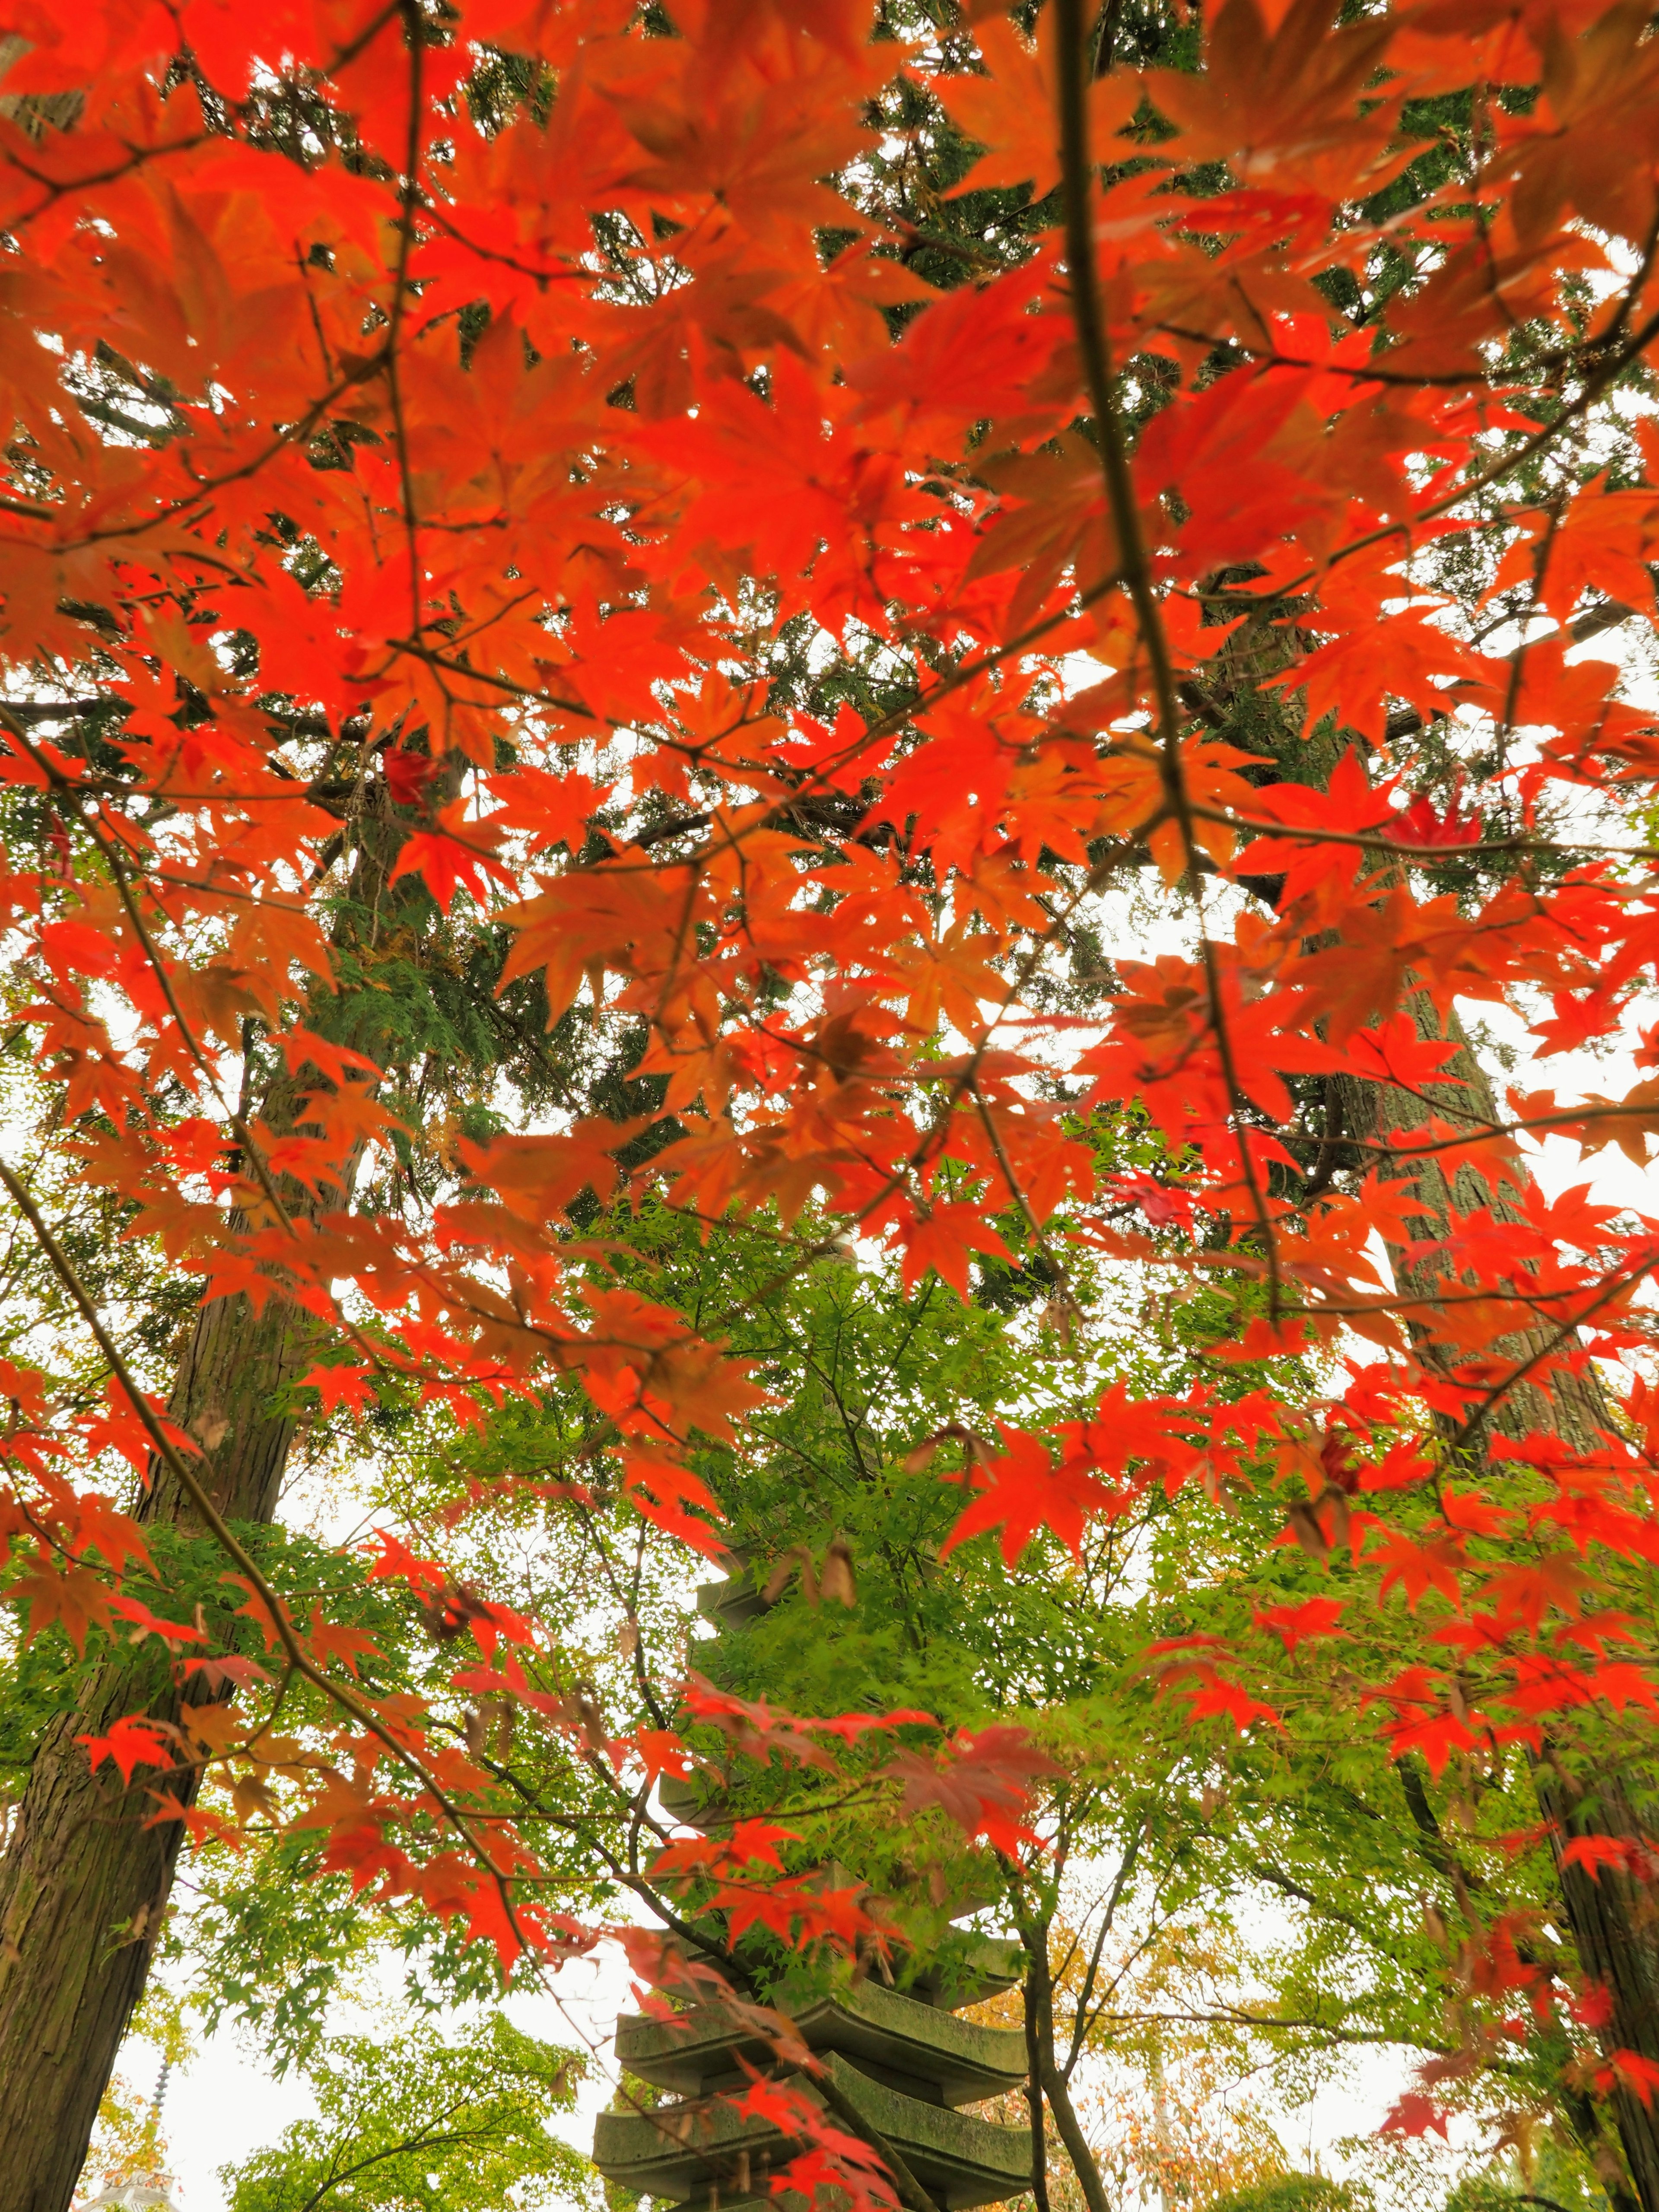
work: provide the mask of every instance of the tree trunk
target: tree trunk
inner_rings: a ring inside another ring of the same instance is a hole
[[[151,1956],[167,1909],[184,1829],[176,1817],[150,1826],[156,1772],[137,1773],[126,1789],[108,1761],[94,1774],[79,1736],[106,1733],[112,1721],[140,1711],[166,1722],[216,1694],[196,1681],[182,1692],[152,1650],[100,1666],[40,1741],[0,1873],[0,2212],[68,2212],[118,2051],[145,1986]],[[168,1399],[171,1418],[204,1445],[198,1469],[220,1515],[232,1522],[268,1524],[274,1519],[295,1430],[287,1394],[311,1362],[315,1323],[295,1304],[273,1295],[260,1312],[240,1292],[200,1310]],[[348,902],[333,935],[336,948],[360,944],[362,913],[377,935],[402,831],[382,786],[354,818]],[[193,1510],[169,1468],[153,1462],[136,1516],[144,1523],[193,1528]],[[318,1196],[286,1176],[277,1188],[291,1219],[313,1222],[349,1200],[362,1146],[343,1165],[346,1189]],[[308,1086],[303,1076],[278,1071],[264,1101],[262,1120],[277,1134],[292,1128]],[[188,1768],[160,1782],[188,1806],[199,1786],[199,1771]],[[441,769],[434,790],[453,798],[465,763],[456,754]]]
[[[1042,2085],[1042,2050],[1038,2009],[1042,1996],[1029,1966],[1023,1991],[1023,2010],[1028,2061],[1027,2099],[1030,2111],[1032,2140],[1032,2188],[1036,2212],[1051,2212],[1048,2184],[1048,2157],[1044,2118],[1045,2093]],[[1052,2032],[1048,2039],[1052,2052]]]
[[[1534,1770],[1540,1809],[1555,1825],[1555,1847],[1563,1904],[1583,1969],[1607,1989],[1613,2013],[1602,2040],[1609,2049],[1632,2051],[1659,2065],[1659,1923],[1652,1887],[1606,1866],[1595,1880],[1583,1866],[1559,1864],[1565,1841],[1575,1833],[1607,1833],[1637,1838],[1642,1831],[1617,1780],[1604,1781],[1594,1793],[1571,1802],[1559,1778],[1541,1764]],[[1611,2099],[1621,2146],[1644,2212],[1659,2208],[1659,2110],[1622,2085]]]
[[[1015,1919],[1027,1961],[1024,1996],[1027,2046],[1032,2060],[1032,2094],[1047,2102],[1088,2212],[1112,2212],[1101,2173],[1071,2096],[1069,2081],[1058,2060],[1055,2039],[1053,1983],[1048,1948],[1051,1922],[1048,1914],[1016,1911]]]
[[[38,1747],[0,1877],[0,2212],[66,2212],[77,2185],[100,2099],[139,1996],[167,1904],[184,1827],[176,1818],[149,1826],[156,1774],[139,1772],[126,1789],[107,1760],[94,1773],[80,1736],[106,1733],[111,1723],[134,1711],[176,1720],[182,1694],[153,1650],[110,1660],[90,1673],[74,1705],[52,1722]],[[208,1446],[203,1470],[219,1511],[232,1520],[269,1523],[275,1513],[295,1425],[281,1403],[308,1359],[311,1326],[299,1307],[274,1297],[258,1314],[240,1293],[199,1312],[168,1403],[173,1418]],[[155,1464],[137,1514],[144,1522],[190,1525],[189,1506],[167,1468]],[[162,1783],[188,1803],[198,1776],[189,1770]],[[290,1115],[295,1086],[283,1083]]]
[[[1643,1832],[1619,1777],[1612,1774],[1584,1790],[1548,1757],[1533,1763],[1540,1810],[1553,1826],[1562,1906],[1583,1970],[1607,1990],[1612,2013],[1601,2037],[1607,2051],[1629,2050],[1659,2065],[1659,1911],[1651,1886],[1607,1867],[1594,1879],[1583,1866],[1562,1864],[1564,1844],[1575,1834],[1600,1833],[1638,1838]],[[1462,1083],[1425,1085],[1424,1099],[1395,1088],[1344,1079],[1340,1083],[1345,1126],[1357,1138],[1379,1140],[1388,1130],[1421,1127],[1436,1114],[1455,1125],[1464,1117],[1492,1124],[1498,1120],[1490,1084],[1455,1019],[1443,1028],[1428,994],[1419,992],[1412,1005],[1419,1036],[1455,1042],[1458,1048],[1446,1070]],[[1559,1436],[1577,1454],[1595,1449],[1597,1430],[1612,1425],[1599,1376],[1588,1370],[1577,1375],[1558,1371],[1547,1385],[1528,1377],[1495,1404],[1489,1426],[1516,1440],[1534,1431]],[[1425,1234],[1442,1236],[1452,1208],[1463,1212],[1489,1202],[1497,1218],[1516,1220],[1528,1178],[1518,1158],[1506,1170],[1511,1189],[1493,1194],[1466,1167],[1449,1183],[1433,1156],[1394,1171],[1417,1179]],[[1620,2086],[1610,2100],[1632,2181],[1644,2212],[1659,2212],[1659,2106]],[[1446,1277],[1443,1255],[1425,1259],[1407,1247],[1388,1247],[1398,1285],[1427,1296]],[[1507,1336],[1492,1347],[1498,1358],[1518,1364],[1548,1341],[1542,1332]]]

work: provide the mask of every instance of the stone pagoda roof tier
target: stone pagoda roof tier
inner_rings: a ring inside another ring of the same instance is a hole
[[[733,2105],[715,2097],[653,2112],[600,2114],[595,2129],[594,2162],[607,2177],[641,2194],[699,2207],[699,2212],[735,2212],[738,2200],[769,2201],[767,2174],[804,2147],[774,2125],[741,2118]],[[1031,2140],[1029,2130],[999,2126],[942,2105],[924,2102],[868,2077],[840,2053],[828,2052],[823,2061],[836,2086],[867,2121],[897,2150],[944,2212],[963,2212],[1017,2196],[1031,2185]],[[811,2097],[811,2078],[802,2074],[793,2084]]]
[[[1024,2084],[1027,2062],[1024,2033],[969,2021],[915,1997],[867,1982],[791,2013],[793,2027],[812,2052],[840,2052],[855,2061],[863,2071],[926,2102],[955,2107],[1007,2093]],[[631,2016],[618,2023],[617,2050],[618,2062],[640,2078],[690,2098],[726,2086],[742,2087],[744,2063],[763,2071],[772,2060],[763,2039],[744,2029],[725,2007],[710,2005],[693,2008],[668,2021]]]

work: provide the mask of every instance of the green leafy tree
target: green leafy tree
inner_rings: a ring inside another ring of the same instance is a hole
[[[582,2206],[594,2197],[588,2162],[549,2130],[551,2117],[571,2107],[583,2062],[576,2054],[532,2038],[497,2011],[450,2042],[430,2027],[394,2037],[339,2036],[319,2046],[306,2071],[319,2106],[318,2117],[290,2124],[279,2142],[221,2171],[234,2212],[540,2212],[556,2204]]]
[[[1351,2186],[1338,2184],[1322,2175],[1305,2172],[1290,2172],[1213,2201],[1208,2212],[1357,2212],[1366,2199]]]

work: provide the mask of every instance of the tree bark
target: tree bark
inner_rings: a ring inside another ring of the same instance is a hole
[[[1555,1826],[1554,1845],[1563,1904],[1582,1966],[1608,1992],[1613,2013],[1603,2042],[1612,2049],[1632,2051],[1659,2065],[1659,1922],[1652,1888],[1620,1871],[1605,1867],[1595,1880],[1583,1866],[1560,1864],[1565,1842],[1575,1833],[1606,1833],[1638,1838],[1641,1828],[1617,1779],[1602,1782],[1594,1792],[1570,1803],[1560,1781],[1541,1765],[1534,1770],[1540,1809]],[[1619,2137],[1644,2212],[1659,2207],[1659,2111],[1622,2084],[1611,2098]]]
[[[137,1773],[125,1789],[110,1761],[94,1772],[81,1736],[106,1733],[112,1722],[134,1711],[176,1721],[183,1694],[153,1650],[111,1659],[89,1673],[74,1705],[52,1722],[39,1746],[0,1872],[0,2212],[68,2212],[116,2054],[143,1991],[169,1897],[184,1827],[175,1817],[151,1826],[155,1773]],[[169,1400],[170,1414],[207,1447],[204,1468],[216,1507],[229,1520],[268,1523],[274,1516],[295,1426],[283,1403],[309,1357],[309,1325],[300,1307],[276,1296],[258,1314],[240,1293],[199,1311]],[[155,1464],[137,1514],[143,1522],[189,1526],[190,1509],[166,1468]],[[285,1082],[266,1109],[272,1124],[294,1109],[295,1087]],[[198,1776],[188,1768],[161,1783],[188,1804]],[[291,1212],[305,1208],[306,1194],[290,1189]]]
[[[1033,2200],[1037,2212],[1050,2212],[1047,2169],[1047,2153],[1042,2051],[1037,2009],[1040,1996],[1029,1968],[1023,1993],[1024,2021],[1028,2059],[1028,2079],[1026,2093],[1030,2111],[1032,2142]],[[1050,2022],[1049,2048],[1052,2055],[1052,2026]]]
[[[1553,1823],[1561,1905],[1585,1972],[1602,1982],[1613,2004],[1604,2047],[1631,2050],[1659,2063],[1659,1905],[1651,1888],[1608,1868],[1595,1881],[1583,1868],[1561,1864],[1564,1845],[1574,1834],[1607,1833],[1640,1839],[1641,1826],[1617,1777],[1579,1794],[1554,1765],[1534,1761],[1534,1778],[1542,1816]],[[1245,746],[1273,762],[1270,777],[1322,789],[1353,734],[1341,728],[1304,736],[1301,719],[1261,693],[1263,679],[1292,666],[1310,641],[1294,621],[1247,620],[1208,663],[1205,704]],[[1455,1018],[1443,1026],[1429,994],[1419,991],[1409,1003],[1419,1036],[1457,1045],[1443,1072],[1458,1081],[1425,1085],[1421,1097],[1392,1085],[1337,1078],[1330,1133],[1376,1143],[1390,1129],[1421,1128],[1431,1119],[1498,1122],[1492,1085]],[[1528,1377],[1494,1407],[1488,1427],[1516,1439],[1534,1431],[1560,1436],[1575,1452],[1591,1453],[1610,1411],[1595,1370],[1556,1374],[1547,1387]],[[1490,1203],[1496,1218],[1516,1220],[1530,1178],[1517,1157],[1510,1167],[1510,1190],[1492,1192],[1466,1166],[1448,1180],[1437,1157],[1382,1171],[1418,1182],[1423,1235],[1442,1236],[1453,1207],[1461,1212]],[[1609,2101],[1632,2182],[1644,2212],[1659,2212],[1659,2094],[1650,2106],[1621,2087]],[[1428,1297],[1445,1278],[1446,1262],[1389,1243],[1389,1256],[1400,1287]],[[1562,2098],[1582,2142],[1604,2145],[1593,2100],[1569,2084]],[[1611,601],[1569,625],[1575,642],[1627,619],[1629,609]],[[1544,1345],[1542,1333],[1506,1338],[1492,1350],[1517,1362]],[[1424,726],[1415,711],[1395,711],[1388,726],[1391,741]],[[1283,894],[1279,879],[1246,878],[1248,887],[1275,909]],[[1616,2212],[1630,2212],[1631,2191],[1620,2177],[1603,2176]],[[1334,1161],[1323,1157],[1317,1186],[1322,1188]],[[1418,1341],[1433,1332],[1426,1316]]]
[[[1573,1835],[1597,1833],[1640,1839],[1642,1826],[1617,1774],[1582,1790],[1548,1757],[1533,1762],[1540,1811],[1552,1825],[1562,1906],[1584,1972],[1606,1988],[1612,2012],[1601,2036],[1605,2050],[1630,2050],[1659,2066],[1659,1904],[1650,1884],[1608,1867],[1594,1878],[1583,1866],[1563,1864],[1563,1850]],[[1455,1018],[1443,1027],[1427,993],[1419,993],[1412,1005],[1419,1036],[1457,1045],[1446,1072],[1462,1081],[1426,1086],[1422,1099],[1389,1085],[1340,1080],[1344,1124],[1355,1138],[1380,1141],[1389,1129],[1422,1127],[1437,1114],[1445,1121],[1498,1121],[1491,1085]],[[1547,1384],[1528,1376],[1495,1404],[1489,1427],[1515,1440],[1535,1431],[1559,1436],[1577,1454],[1595,1448],[1597,1430],[1613,1425],[1598,1375],[1588,1369],[1583,1373],[1556,1372]],[[1506,1170],[1510,1187],[1493,1193],[1467,1167],[1449,1182],[1431,1156],[1392,1171],[1417,1180],[1425,1234],[1443,1236],[1451,1213],[1489,1203],[1497,1218],[1518,1221],[1528,1178],[1518,1158]],[[1643,2212],[1659,2212],[1659,2106],[1620,2085],[1609,2100],[1628,2170]],[[1398,1285],[1426,1297],[1446,1279],[1444,1257],[1425,1258],[1406,1245],[1388,1247]],[[1517,1333],[1492,1346],[1498,1359],[1518,1363],[1544,1347],[1548,1337],[1543,1331]],[[1425,1318],[1419,1337],[1432,1330]]]
[[[1015,1918],[1028,1963],[1024,1996],[1027,2045],[1033,2066],[1032,2092],[1040,2092],[1054,2118],[1056,2130],[1079,2186],[1088,2212],[1112,2212],[1103,2179],[1071,2096],[1069,2083],[1056,2053],[1052,1976],[1048,1949],[1050,1922],[1048,1916],[1019,1914]]]
[[[218,1695],[196,1680],[181,1691],[153,1651],[112,1659],[89,1674],[75,1702],[43,1735],[0,1870],[0,2212],[68,2212],[118,2048],[141,1997],[167,1905],[185,1829],[176,1816],[151,1826],[155,1770],[125,1788],[109,1761],[94,1773],[79,1736],[106,1733],[111,1722],[134,1711],[174,1722],[184,1705]],[[240,1292],[200,1309],[169,1394],[169,1415],[204,1445],[198,1470],[222,1517],[268,1525],[275,1517],[295,1430],[288,1394],[311,1361],[314,1323],[296,1304],[274,1294],[259,1311]],[[361,943],[362,913],[377,935],[403,834],[381,785],[354,819],[348,903],[333,934],[337,949]],[[195,1528],[192,1508],[167,1467],[152,1462],[136,1517],[148,1524]],[[364,1147],[360,1144],[342,1167],[346,1188],[318,1195],[287,1176],[277,1186],[289,1218],[307,1223],[349,1203]],[[303,1075],[279,1071],[269,1085],[260,1118],[277,1135],[294,1127],[309,1085]],[[199,1786],[199,1770],[185,1767],[159,1784],[188,1807]],[[441,767],[434,790],[446,799],[459,791],[465,762],[457,753]]]

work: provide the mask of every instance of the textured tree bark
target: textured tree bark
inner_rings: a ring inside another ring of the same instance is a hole
[[[1573,1796],[1571,1781],[1549,1763],[1536,1762],[1533,1771],[1541,1813],[1553,1823],[1562,1907],[1585,1971],[1605,1984],[1613,2010],[1601,2039],[1607,2049],[1629,2049],[1659,2063],[1659,1900],[1650,1888],[1609,1869],[1596,1881],[1582,1868],[1560,1865],[1560,1850],[1575,1832],[1640,1836],[1641,1824],[1616,1776]],[[1229,733],[1274,762],[1273,778],[1323,788],[1352,736],[1344,730],[1304,738],[1300,719],[1259,690],[1264,678],[1289,668],[1312,641],[1294,623],[1266,620],[1242,624],[1209,663],[1202,702]],[[1410,1006],[1420,1036],[1458,1045],[1444,1072],[1458,1081],[1425,1085],[1421,1098],[1392,1085],[1337,1079],[1332,1129],[1356,1140],[1378,1142],[1388,1130],[1420,1128],[1437,1115],[1449,1121],[1498,1121],[1492,1086],[1456,1020],[1443,1027],[1429,994],[1419,992]],[[1490,1427],[1513,1438],[1536,1431],[1560,1435],[1575,1451],[1590,1452],[1609,1410],[1594,1371],[1558,1376],[1549,1389],[1525,1379],[1493,1408]],[[1644,2212],[1659,2212],[1659,2095],[1650,2106],[1622,2088],[1610,2101],[1629,2174],[1602,2177],[1615,2212],[1632,2212],[1632,2184]],[[1451,1205],[1462,1211],[1490,1203],[1498,1218],[1516,1219],[1529,1177],[1517,1158],[1510,1191],[1493,1194],[1466,1167],[1449,1182],[1435,1158],[1392,1170],[1418,1182],[1423,1235],[1442,1235]],[[1390,1243],[1388,1254],[1399,1286],[1430,1299],[1444,1277],[1444,1261]],[[1580,2139],[1602,2165],[1607,2150],[1593,2099],[1570,2083],[1562,2096]],[[1569,626],[1577,642],[1628,618],[1629,609],[1612,601]],[[1517,1362],[1542,1346],[1543,1336],[1522,1334],[1492,1346],[1498,1355]],[[1390,736],[1404,736],[1424,726],[1414,711],[1401,709],[1390,717]],[[1282,888],[1276,879],[1251,878],[1248,886],[1269,906],[1278,907]],[[1424,1316],[1423,1334],[1432,1335],[1432,1316]]]
[[[1037,2008],[1041,1997],[1029,1970],[1023,1993],[1023,2009],[1029,2069],[1026,2094],[1031,2118],[1033,2197],[1036,2212],[1050,2212],[1042,2063],[1042,2051]]]
[[[155,1654],[145,1653],[97,1668],[40,1741],[0,1873],[0,2212],[68,2212],[118,2047],[142,1995],[170,1894],[184,1827],[175,1818],[152,1826],[154,1769],[125,1789],[108,1761],[94,1775],[78,1737],[106,1732],[111,1722],[133,1711],[174,1721],[185,1699]],[[228,1521],[270,1524],[276,1514],[295,1424],[285,1407],[289,1389],[311,1363],[313,1324],[300,1307],[276,1295],[258,1311],[240,1293],[202,1308],[168,1396],[171,1417],[204,1445],[203,1475],[216,1510]],[[401,834],[382,786],[355,818],[347,917],[368,913],[375,935]],[[137,1517],[151,1525],[194,1526],[192,1509],[167,1466],[153,1462]],[[322,1199],[287,1177],[277,1187],[289,1218],[304,1223],[349,1202],[362,1147],[343,1164],[346,1191],[329,1190]],[[265,1127],[279,1134],[293,1127],[308,1085],[304,1077],[278,1072],[259,1109]],[[453,799],[465,763],[458,753],[441,769],[434,789]],[[185,1768],[162,1784],[188,1806],[200,1776]],[[346,917],[336,928],[336,946],[359,942],[360,921]],[[190,1701],[204,1702],[216,1693],[192,1683]]]
[[[143,1771],[125,1790],[111,1763],[93,1772],[81,1738],[135,1711],[175,1720],[181,1694],[155,1653],[109,1661],[88,1676],[75,1705],[52,1722],[39,1747],[0,1873],[0,2212],[66,2212],[79,2179],[98,2106],[145,1980],[170,1893],[183,1828],[176,1819],[149,1826],[154,1804]],[[268,1523],[274,1516],[294,1430],[282,1400],[308,1360],[307,1319],[297,1306],[274,1297],[258,1314],[240,1293],[201,1310],[169,1399],[173,1418],[203,1441],[214,1503],[230,1519]],[[166,1468],[155,1466],[138,1515],[145,1522],[190,1525],[189,1508]],[[188,1803],[198,1778],[187,1769],[165,1784]],[[273,1127],[294,1109],[293,1088],[265,1109]]]
[[[1659,1918],[1652,1887],[1607,1867],[1594,1880],[1583,1867],[1559,1864],[1565,1841],[1575,1833],[1595,1832],[1638,1837],[1641,1828],[1617,1779],[1604,1780],[1593,1793],[1571,1803],[1559,1780],[1541,1765],[1534,1771],[1541,1811],[1557,1825],[1556,1851],[1563,1903],[1582,1965],[1608,1991],[1613,2015],[1602,2040],[1610,2048],[1632,2051],[1659,2065]],[[1612,2099],[1620,2139],[1644,2212],[1659,2207],[1659,2111],[1622,2086]]]
[[[1540,1810],[1553,1825],[1562,1905],[1583,1970],[1606,1987],[1612,2013],[1601,2037],[1606,2050],[1630,2050],[1659,2065],[1659,1905],[1651,1886],[1607,1867],[1594,1879],[1583,1867],[1561,1863],[1565,1844],[1574,1834],[1601,1833],[1638,1838],[1643,1832],[1622,1781],[1614,1773],[1583,1790],[1547,1757],[1533,1764]],[[1493,1125],[1498,1119],[1490,1085],[1459,1025],[1442,1026],[1427,994],[1418,994],[1412,1006],[1419,1036],[1458,1046],[1446,1069],[1460,1083],[1426,1085],[1422,1099],[1391,1086],[1343,1079],[1340,1085],[1343,1125],[1357,1139],[1379,1141],[1388,1130],[1421,1127],[1437,1114],[1454,1124],[1465,1117]],[[1594,1449],[1597,1429],[1612,1425],[1600,1380],[1591,1370],[1581,1375],[1558,1373],[1547,1388],[1528,1377],[1497,1403],[1489,1419],[1492,1429],[1513,1439],[1537,1431],[1559,1435],[1577,1453]],[[1467,1168],[1449,1182],[1431,1157],[1397,1170],[1417,1178],[1425,1235],[1443,1235],[1451,1206],[1463,1212],[1489,1203],[1498,1218],[1518,1219],[1528,1177],[1518,1159],[1510,1170],[1510,1188],[1493,1194]],[[1630,2178],[1644,2212],[1659,2212],[1659,2106],[1620,2086],[1610,2100]],[[1399,1286],[1428,1297],[1445,1279],[1443,1261],[1390,1244],[1389,1257]],[[1542,1349],[1549,1339],[1542,1331],[1505,1337],[1492,1348],[1500,1358],[1517,1363]],[[1610,2194],[1621,2193],[1609,2175]]]
[[[1016,1921],[1027,1962],[1024,1996],[1027,2046],[1032,2060],[1032,2092],[1040,2091],[1054,2118],[1056,2130],[1089,2212],[1112,2212],[1100,2171],[1072,2099],[1067,2076],[1059,2063],[1056,2049],[1052,1978],[1048,1949],[1050,1923],[1047,1916],[1016,1914]],[[1043,2175],[1043,2194],[1047,2195],[1046,2172]]]

